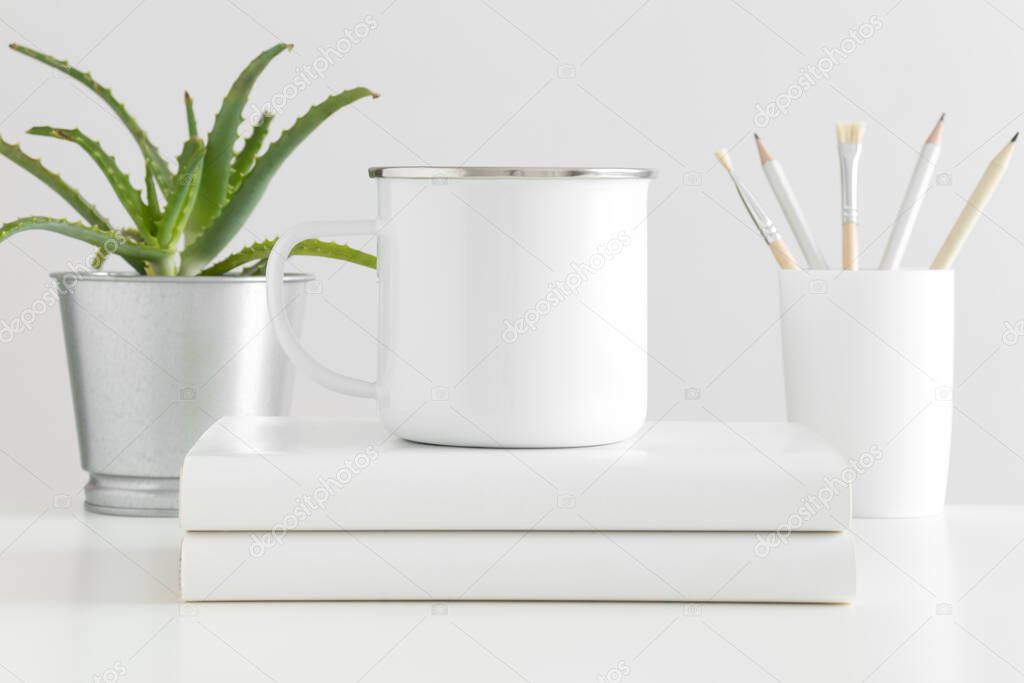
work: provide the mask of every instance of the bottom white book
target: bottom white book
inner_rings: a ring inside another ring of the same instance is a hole
[[[856,592],[853,540],[843,532],[799,532],[784,537],[751,532],[448,531],[314,531],[280,534],[236,532],[186,532],[181,551],[181,593],[185,601],[332,600],[507,600],[793,602],[851,602]]]

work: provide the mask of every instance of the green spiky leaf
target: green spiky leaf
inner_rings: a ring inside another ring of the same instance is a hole
[[[262,260],[251,264],[242,269],[239,273],[243,276],[266,276],[267,260]]]
[[[0,243],[19,233],[32,230],[42,230],[57,233],[83,241],[129,259],[140,259],[150,261],[157,261],[172,255],[172,252],[154,247],[130,242],[116,232],[63,219],[40,216],[32,216],[18,219],[0,226]]]
[[[183,227],[193,209],[201,180],[202,171],[201,166],[205,152],[205,146],[200,138],[191,138],[186,144],[179,159],[179,166],[175,178],[175,187],[167,202],[166,208],[160,220],[158,228],[158,243],[163,247],[168,247],[178,242]]]
[[[109,256],[109,252],[104,247],[100,247],[93,255],[90,259],[90,267],[96,270],[101,269]]]
[[[102,268],[111,254],[106,247],[99,247],[90,259],[90,265],[93,269],[98,270]],[[115,230],[118,243],[127,242],[133,242],[137,243],[143,241],[141,233],[134,229]],[[122,255],[122,259],[130,265],[135,271],[141,275],[146,275],[146,262],[140,259]]]
[[[264,274],[267,260],[278,238],[273,238],[250,245],[203,270],[200,275],[223,275],[237,268],[250,264],[246,271],[252,274]],[[370,268],[375,269],[377,264],[376,256],[345,245],[332,242],[310,239],[301,242],[294,247],[291,253],[293,255],[325,257],[349,262]]]
[[[185,215],[181,230],[185,235],[185,246],[190,243],[188,227],[198,199],[198,190],[201,185],[202,163],[202,157],[198,168],[194,168],[188,173],[197,181],[194,185],[194,191],[188,197],[188,211]],[[179,186],[180,179],[183,174],[182,170],[192,163],[189,158],[194,152],[195,141],[204,142],[200,137],[186,139],[179,154],[176,158],[177,170],[175,177],[175,187]],[[203,156],[207,150],[203,142]]]
[[[110,230],[111,226],[110,222],[89,202],[77,191],[69,186],[59,175],[47,169],[39,160],[29,156],[16,144],[11,144],[0,138],[0,153],[22,168],[30,173],[54,191],[70,205],[89,223]]]
[[[202,176],[195,208],[187,227],[186,241],[191,241],[217,214],[227,198],[231,166],[237,134],[243,111],[255,82],[273,58],[285,50],[290,49],[291,45],[280,43],[264,51],[249,63],[236,79],[223,101],[207,139],[207,150],[203,165]]]
[[[134,228],[123,228],[116,231],[126,239],[126,240],[134,242],[145,242],[145,235],[136,229]]]
[[[237,188],[245,174],[249,172],[269,132],[269,128],[274,116],[272,112],[264,112],[250,135],[232,163],[231,173],[228,192],[232,194]]]
[[[189,93],[185,91],[184,98],[186,110],[186,121],[189,138],[197,137],[198,133],[193,104],[193,100]]]
[[[113,157],[106,153],[98,142],[87,136],[77,129],[65,129],[46,126],[37,126],[29,129],[28,134],[52,137],[77,144],[92,158],[106,178],[134,223],[146,233],[151,225],[149,209],[138,190],[132,185],[128,176],[118,166]]]
[[[107,104],[124,124],[138,145],[146,161],[152,165],[158,183],[165,196],[170,193],[172,184],[172,175],[167,164],[147,135],[126,109],[113,95],[110,89],[96,82],[91,75],[76,68],[66,61],[60,60],[27,47],[11,43],[10,48],[64,73],[88,88]]]
[[[257,159],[251,170],[242,180],[237,189],[213,221],[182,253],[181,271],[182,275],[192,275],[197,273],[224,249],[249,217],[276,172],[292,152],[320,125],[334,113],[351,103],[367,97],[379,96],[363,86],[330,96],[320,103],[312,107],[275,141],[270,145],[265,153]]]
[[[149,218],[149,225],[156,225],[159,219],[161,213],[160,204],[155,182],[155,176],[150,165],[146,163],[146,172],[145,176],[146,186],[146,202]]]

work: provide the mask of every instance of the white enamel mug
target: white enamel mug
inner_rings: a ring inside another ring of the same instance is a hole
[[[941,514],[945,500],[950,458],[953,404],[955,273],[951,270],[859,271],[783,271],[779,273],[782,339],[788,419],[809,425],[832,443],[849,461],[842,479],[852,487],[855,517],[920,517]]]
[[[399,437],[427,443],[484,447],[569,447],[615,442],[636,433],[645,419],[647,387],[647,194],[652,171],[639,169],[441,167],[370,168],[378,189],[378,216],[370,220],[314,222],[297,226],[279,239],[268,262],[268,303],[280,344],[301,372],[339,393],[376,399],[382,423]],[[297,243],[310,237],[377,235],[380,317],[377,380],[349,378],[328,368],[305,352],[282,309],[285,259]]]

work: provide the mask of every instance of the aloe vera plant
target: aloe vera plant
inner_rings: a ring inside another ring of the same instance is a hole
[[[248,64],[228,90],[205,141],[198,134],[192,97],[185,93],[185,115],[188,134],[173,169],[141,127],[109,89],[69,63],[18,44],[10,44],[10,48],[69,76],[97,95],[125,125],[141,151],[145,166],[145,185],[139,188],[95,139],[77,129],[37,126],[27,132],[32,135],[45,136],[77,145],[91,158],[112,188],[133,225],[126,227],[114,224],[59,175],[0,136],[0,153],[52,189],[76,211],[82,222],[46,216],[23,217],[0,225],[0,242],[27,230],[46,230],[81,240],[99,248],[91,262],[98,269],[109,255],[118,255],[141,275],[192,275],[263,274],[276,238],[254,244],[213,263],[245,224],[277,171],[297,146],[338,110],[362,98],[379,96],[363,86],[329,96],[308,110],[264,149],[273,116],[265,112],[236,152],[244,110],[256,80],[276,56],[292,47],[282,43],[265,50]],[[322,256],[376,268],[376,257],[345,245],[319,240],[307,240],[293,249],[294,254]]]

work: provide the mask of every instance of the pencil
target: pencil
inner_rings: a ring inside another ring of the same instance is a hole
[[[989,164],[931,265],[931,269],[946,269],[952,266],[966,240],[992,195],[998,186],[1008,166],[1019,133],[1018,131]]]
[[[775,196],[791,229],[799,247],[811,269],[828,270],[828,264],[807,227],[805,218],[780,162],[770,155],[759,135],[755,132],[754,136],[763,170]]]
[[[922,204],[931,182],[940,153],[940,142],[945,114],[943,113],[925,142],[915,167],[879,267],[882,270],[894,270],[899,268]]]
[[[715,156],[728,173],[747,212],[754,224],[769,247],[779,266],[786,270],[799,270],[797,263],[771,220],[749,190],[736,178],[727,150],[723,148],[716,151]]]

